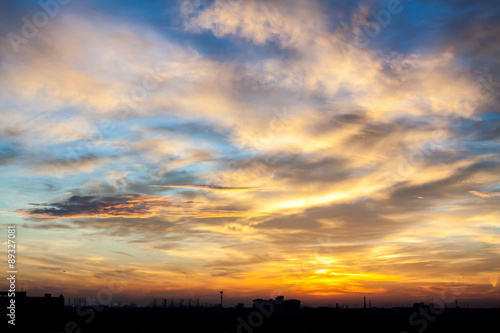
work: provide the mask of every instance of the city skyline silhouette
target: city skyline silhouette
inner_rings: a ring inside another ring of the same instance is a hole
[[[0,234],[2,246],[1,302],[5,309],[2,323],[8,330],[74,333],[120,331],[162,333],[173,331],[260,332],[301,332],[346,331],[414,333],[487,330],[500,306],[500,4],[491,0],[461,1],[439,0],[126,0],[27,0],[0,2]]]

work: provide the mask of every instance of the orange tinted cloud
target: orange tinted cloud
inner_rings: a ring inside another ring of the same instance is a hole
[[[217,191],[249,191],[262,189],[262,187],[228,187],[212,185],[151,185],[151,187],[175,188],[184,188],[199,189]]]
[[[483,192],[473,191],[469,191],[469,193],[473,194],[480,197],[491,197],[500,196],[500,192]]]

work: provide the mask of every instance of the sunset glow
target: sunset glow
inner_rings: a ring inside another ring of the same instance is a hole
[[[42,8],[35,2],[5,2],[0,49],[0,225],[17,225],[19,283],[32,294],[54,293],[72,297],[94,296],[109,285],[109,276],[116,276],[122,287],[113,292],[113,299],[148,304],[154,297],[196,299],[216,303],[222,289],[230,304],[282,294],[315,306],[336,303],[361,304],[364,295],[377,305],[430,301],[446,290],[455,290],[459,300],[482,306],[500,306],[500,62],[500,7],[487,1],[356,1],[181,0],[177,1],[69,1],[31,38],[23,37],[23,16],[30,18]]]

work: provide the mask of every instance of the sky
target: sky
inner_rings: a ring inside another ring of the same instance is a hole
[[[4,231],[2,251],[7,252],[7,226],[16,225],[18,284],[31,295],[50,293],[147,304],[154,298],[191,298],[216,303],[222,289],[229,304],[278,295],[299,299],[308,305],[361,304],[364,295],[376,306],[438,300],[483,306],[500,306],[500,22],[500,7],[496,1],[432,0],[329,1],[325,0],[238,0],[108,1],[45,0],[2,2],[0,13],[0,221]]]

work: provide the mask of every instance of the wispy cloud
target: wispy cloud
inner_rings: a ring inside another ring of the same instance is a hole
[[[217,191],[251,191],[265,189],[262,187],[228,187],[212,185],[150,185],[151,187],[170,188],[182,188],[199,189]]]
[[[26,208],[15,210],[19,215],[44,219],[49,218],[97,218],[104,219],[117,217],[134,219],[139,217],[144,219],[160,216],[204,218],[251,216],[258,216],[267,214],[247,212],[210,205],[203,203],[202,207],[198,207],[199,202],[193,201],[177,201],[169,197],[135,194],[120,194],[113,196],[100,196],[96,195],[80,196],[72,196],[66,201],[50,203],[31,203],[30,206],[44,207],[42,208]]]
[[[21,209],[17,212],[26,216],[64,218],[74,218],[81,217],[88,218],[92,217],[105,218],[113,217],[138,218],[145,218],[155,216],[162,212],[167,213],[169,211],[179,211],[180,205],[175,203],[169,198],[157,196],[147,196],[135,194],[125,194],[112,197],[88,196],[72,196],[66,201],[53,203],[37,204],[30,205],[45,207],[41,208]]]
[[[480,197],[493,197],[500,196],[500,192],[483,192],[473,191],[469,191],[469,193],[473,194]]]

